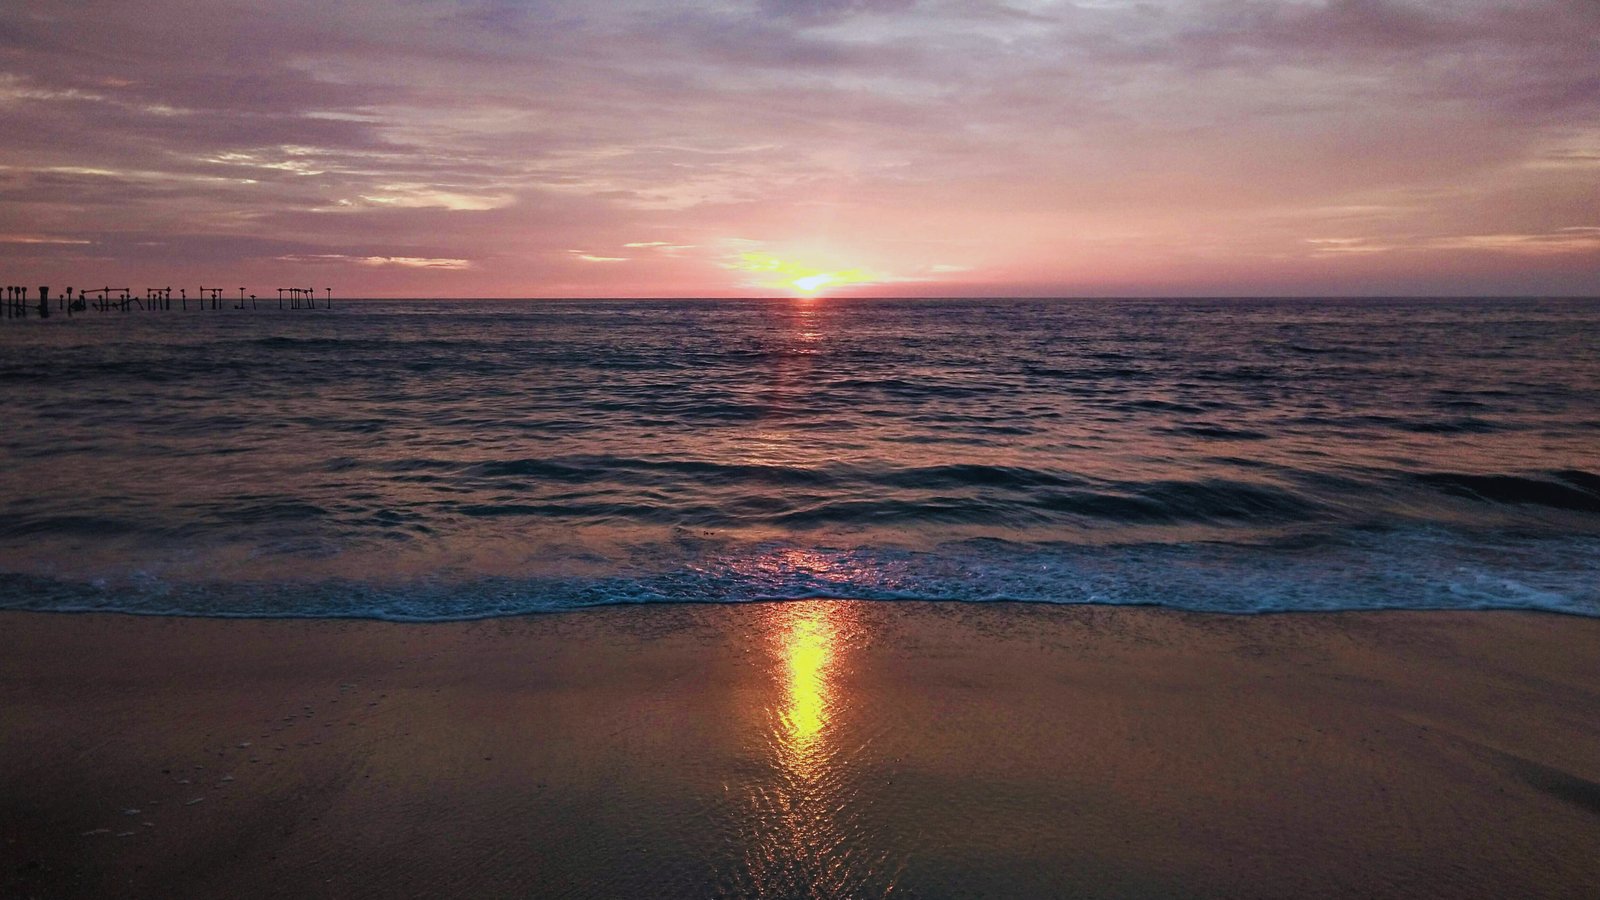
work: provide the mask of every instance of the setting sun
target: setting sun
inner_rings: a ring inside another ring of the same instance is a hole
[[[795,279],[790,283],[803,292],[812,293],[833,282],[835,277],[830,273],[822,273],[815,275],[807,276]]]
[[[812,263],[782,258],[766,252],[751,251],[742,253],[733,261],[727,264],[727,268],[753,273],[752,287],[792,291],[808,296],[817,294],[823,289],[879,283],[882,279],[860,268],[831,269]]]

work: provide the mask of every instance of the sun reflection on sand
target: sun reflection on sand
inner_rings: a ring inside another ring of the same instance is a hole
[[[762,618],[769,646],[774,695],[766,713],[768,775],[752,786],[753,818],[746,842],[742,892],[763,896],[846,896],[881,876],[858,818],[856,775],[840,739],[841,720],[852,708],[843,675],[848,650],[859,628],[853,604],[816,599],[774,604]]]
[[[831,677],[836,630],[827,605],[817,602],[785,604],[785,609],[793,608],[781,637],[784,672],[784,703],[779,712],[780,727],[778,737],[785,767],[796,774],[814,775],[824,762],[819,746],[831,712],[833,685]]]

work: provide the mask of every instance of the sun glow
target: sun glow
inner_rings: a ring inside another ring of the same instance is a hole
[[[752,251],[739,254],[727,267],[735,270],[753,273],[752,285],[768,289],[787,290],[806,296],[812,296],[826,289],[878,283],[881,279],[860,268],[845,268],[833,269],[783,258],[764,252]]]
[[[805,292],[814,292],[833,282],[835,277],[830,273],[822,273],[794,279],[791,283],[797,288]]]

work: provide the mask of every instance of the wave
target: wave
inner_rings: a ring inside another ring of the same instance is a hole
[[[1089,546],[972,540],[920,552],[889,548],[808,548],[773,542],[718,548],[687,559],[659,560],[628,575],[431,577],[402,581],[326,580],[234,583],[168,581],[139,572],[120,579],[75,580],[34,574],[0,573],[0,609],[240,617],[369,618],[408,621],[459,620],[571,610],[594,606],[639,603],[727,603],[824,597],[875,601],[1016,602],[1074,605],[1137,605],[1229,614],[1396,609],[1516,609],[1600,617],[1600,585],[1591,574],[1600,539],[1485,539],[1426,529],[1252,545],[1213,543]]]
[[[1045,508],[1123,522],[1160,523],[1228,521],[1233,522],[1277,523],[1307,519],[1321,508],[1318,504],[1280,488],[1217,479],[1190,482],[1164,481],[1131,485],[1128,493],[1080,492],[1041,498],[1038,505]]]
[[[1581,470],[1559,470],[1535,476],[1503,474],[1471,474],[1444,472],[1424,473],[1413,476],[1414,481],[1449,495],[1492,504],[1545,507],[1554,509],[1592,513],[1600,513],[1600,476]]]
[[[826,524],[865,525],[904,522],[1022,524],[1074,518],[1136,524],[1189,523],[1276,523],[1312,520],[1327,509],[1322,503],[1283,487],[1224,479],[1101,482],[1064,472],[1021,467],[969,464],[917,467],[879,467],[836,464],[819,468],[618,458],[524,459],[476,463],[462,473],[469,479],[487,481],[516,490],[537,482],[596,487],[591,493],[559,502],[531,503],[512,494],[491,503],[466,503],[453,508],[469,516],[518,515],[545,517],[589,517],[701,525],[777,524],[804,529]],[[663,497],[652,502],[600,500],[599,485],[703,492],[718,486],[730,489],[714,503],[691,503]]]
[[[1082,529],[1214,527],[1243,535],[1290,526],[1368,527],[1399,522],[1512,527],[1558,533],[1596,530],[1592,516],[1600,513],[1600,475],[1573,469],[1524,474],[1433,471],[1390,476],[1380,472],[1339,474],[1270,466],[1257,461],[1217,457],[1248,478],[1109,480],[1052,468],[970,463],[918,466],[838,462],[809,466],[616,456],[563,456],[456,461],[431,457],[404,457],[367,465],[352,457],[332,457],[316,468],[338,479],[318,498],[295,494],[237,493],[200,502],[174,502],[169,509],[109,497],[102,505],[121,508],[121,514],[86,515],[59,508],[14,509],[0,524],[0,538],[19,540],[52,536],[202,533],[208,528],[235,535],[266,524],[315,527],[332,538],[375,536],[399,516],[409,525],[425,525],[446,535],[465,527],[459,520],[530,519],[700,527],[860,528],[955,525]],[[344,493],[345,485],[391,488]],[[406,495],[416,485],[428,485],[427,495]]]
[[[1407,431],[1423,434],[1485,434],[1498,431],[1509,430],[1508,426],[1470,417],[1463,418],[1397,423],[1395,427]]]
[[[61,536],[105,537],[133,534],[142,530],[140,523],[117,517],[101,515],[63,515],[12,516],[0,518],[0,537],[13,538],[24,538],[50,535]]]
[[[1229,428],[1224,426],[1200,423],[1179,425],[1169,428],[1161,429],[1164,433],[1179,434],[1213,440],[1238,441],[1258,441],[1271,439],[1269,434],[1257,430]]]
[[[0,569],[59,580],[34,586],[71,604],[207,610],[213,588],[222,608],[265,611],[364,609],[423,616],[641,598],[706,599],[810,595],[1149,603],[1231,609],[1472,602],[1555,609],[1592,597],[1593,538],[1600,533],[1600,477],[1588,463],[1600,423],[1600,368],[1585,341],[1600,321],[1594,302],[1097,302],[828,302],[337,304],[331,315],[95,316],[0,332],[0,381],[18,390],[0,446],[10,485],[0,492]],[[763,575],[773,549],[701,546],[755,535],[813,549],[816,564]],[[360,576],[434,565],[445,581],[386,587]],[[557,553],[590,580],[523,576]],[[230,584],[229,578],[346,577],[312,586]],[[149,580],[135,573],[182,570],[212,583]],[[1408,555],[1362,542],[1375,533],[1400,541]],[[1450,539],[1395,538],[1418,529],[1448,530]],[[981,534],[1004,545],[950,545]]]

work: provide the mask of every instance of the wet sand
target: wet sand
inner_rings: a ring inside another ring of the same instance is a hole
[[[1524,613],[1393,613],[1220,617],[1149,609],[812,602],[734,606],[637,607],[455,624],[167,619],[98,615],[0,614],[0,897],[775,896],[1408,896],[1595,896],[1600,870],[1600,621]]]

